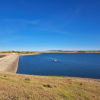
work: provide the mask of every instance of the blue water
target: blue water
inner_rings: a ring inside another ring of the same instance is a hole
[[[61,76],[65,76],[78,77],[91,78],[100,79],[100,54],[98,53],[44,53],[37,55],[21,56],[19,58],[19,63],[17,73],[23,74],[38,75],[44,75]],[[53,61],[55,59],[58,61]]]

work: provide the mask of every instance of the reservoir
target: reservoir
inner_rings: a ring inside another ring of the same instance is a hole
[[[61,76],[78,77],[91,78],[100,79],[100,53],[41,53],[43,54],[35,55],[21,56],[19,57],[19,61],[17,73],[24,74],[37,75],[54,76]],[[58,61],[53,61],[53,60],[57,60]]]

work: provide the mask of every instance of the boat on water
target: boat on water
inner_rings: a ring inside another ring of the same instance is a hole
[[[58,61],[56,59],[52,61]]]

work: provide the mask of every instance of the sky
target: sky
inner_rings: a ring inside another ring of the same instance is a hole
[[[0,0],[0,51],[37,51],[56,50],[100,50],[100,0]]]

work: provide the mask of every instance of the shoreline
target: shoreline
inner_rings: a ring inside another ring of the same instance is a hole
[[[15,73],[18,74],[17,71],[18,69],[19,58],[20,56],[38,55],[42,53],[34,53],[34,54],[16,54],[18,57],[13,61],[13,63],[10,65],[10,67],[8,67],[6,70],[3,70],[9,72]],[[69,76],[51,76],[51,77],[69,77]],[[85,78],[85,77],[76,77],[76,78]],[[98,79],[98,78],[89,78],[89,79]],[[37,75],[37,76],[45,76],[45,75]],[[25,74],[25,75],[30,75],[30,74]],[[6,56],[11,54],[4,55]],[[48,75],[47,76],[48,77]],[[52,52],[51,52],[52,53]],[[55,52],[54,53],[55,53]],[[57,52],[58,53],[58,52]],[[60,53],[60,52],[59,53]],[[12,53],[11,53],[12,54]],[[2,57],[3,58],[3,57]]]
[[[21,56],[25,56],[34,55],[38,55],[42,53],[35,53],[33,54],[16,54],[20,57]]]
[[[19,57],[20,56],[18,56],[13,63],[10,68],[11,69],[6,70],[9,72],[16,73],[18,69]]]
[[[55,100],[90,100],[100,100],[100,79],[87,78],[77,77],[59,76],[50,76],[36,75],[20,74],[12,71],[13,70],[15,70],[14,71],[18,69],[18,65],[20,54],[15,60],[13,63],[11,68],[13,68],[15,69],[11,69],[10,68],[11,72],[4,71],[0,71],[0,91],[0,100],[20,100]],[[27,56],[26,54],[25,56]]]

